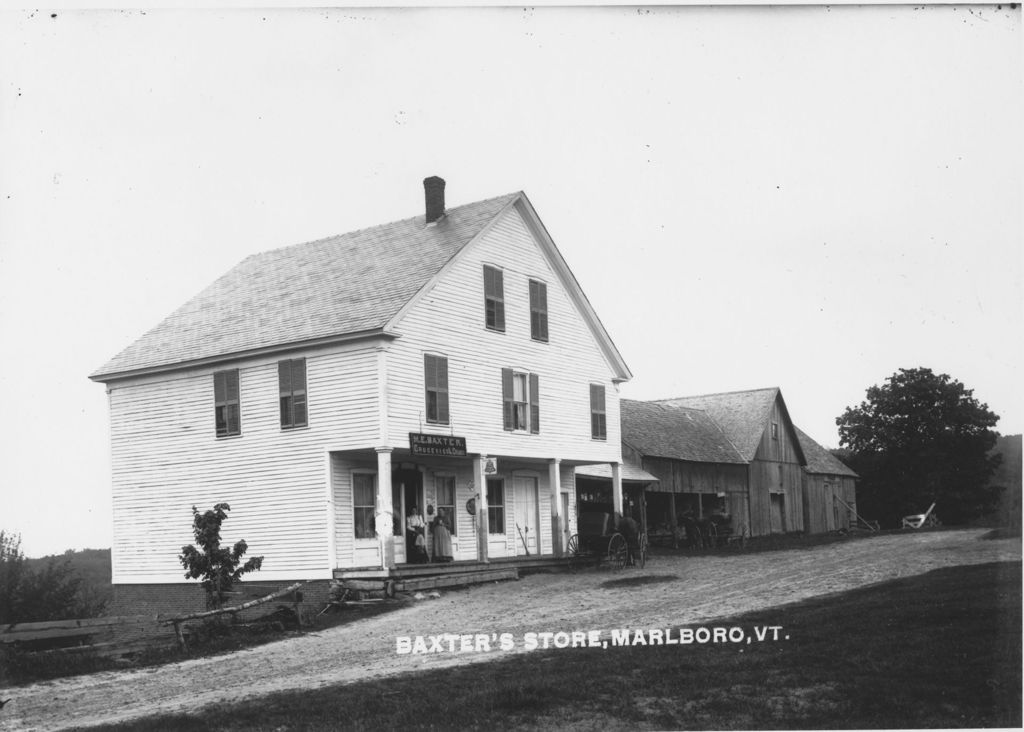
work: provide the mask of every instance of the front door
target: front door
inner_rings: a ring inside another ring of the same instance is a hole
[[[415,508],[422,517],[424,513],[422,474],[416,470],[395,470],[392,475],[392,495],[394,515],[395,557],[396,563],[407,563],[411,561],[415,539],[406,531],[407,519]]]
[[[537,479],[532,477],[515,477],[514,482],[514,513],[516,533],[515,538],[516,555],[538,555],[540,546],[538,530],[539,525],[538,508]]]

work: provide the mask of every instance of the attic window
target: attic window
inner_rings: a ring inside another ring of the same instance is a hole
[[[779,438],[778,431],[778,423],[772,421],[771,426],[771,437],[776,440]]]
[[[504,295],[503,284],[503,271],[494,267],[485,265],[483,269],[484,277],[485,311],[485,324],[488,329],[503,332],[505,331]]]
[[[534,340],[548,342],[548,315],[546,283],[534,280],[529,280],[529,289],[530,308],[531,318],[531,338]]]

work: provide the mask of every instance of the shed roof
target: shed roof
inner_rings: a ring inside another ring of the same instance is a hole
[[[811,438],[799,428],[794,426],[807,462],[805,468],[808,473],[819,474],[842,475],[859,478],[858,474],[833,455],[825,448]]]
[[[776,387],[760,389],[683,397],[661,400],[654,403],[670,406],[687,407],[704,411],[718,425],[745,461],[753,460],[767,425],[773,404],[780,396],[780,389]]]
[[[622,440],[645,456],[702,462],[746,464],[745,460],[718,425],[704,411],[678,405],[628,400],[620,401]]]
[[[632,482],[657,483],[659,479],[641,468],[628,463],[623,463],[620,467],[620,476],[623,481]],[[613,477],[611,464],[599,464],[582,465],[575,468],[575,473],[579,476],[593,478],[602,478],[609,479]]]

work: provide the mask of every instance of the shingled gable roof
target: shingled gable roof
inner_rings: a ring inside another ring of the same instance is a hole
[[[745,461],[749,461],[755,458],[760,441],[767,427],[773,404],[778,399],[788,422],[792,424],[778,387],[771,388],[674,398],[654,402],[660,404],[702,410],[719,426],[738,451]],[[803,456],[799,443],[795,441],[795,447],[803,461]]]
[[[515,204],[536,236],[543,237],[542,243],[578,305],[618,376],[628,380],[630,373],[523,193],[518,192],[449,209],[439,221],[427,226],[423,215],[337,236],[251,255],[206,288],[90,376],[96,381],[226,360],[231,358],[375,335],[396,335],[388,331],[417,298],[433,284],[449,262]]]
[[[817,474],[842,475],[857,478],[858,474],[833,455],[825,448],[811,438],[804,432],[794,425],[795,430],[807,461],[805,468],[807,472]]]
[[[620,405],[622,440],[644,456],[699,462],[747,464],[743,458],[723,432],[705,412],[695,409],[652,402],[621,400]]]

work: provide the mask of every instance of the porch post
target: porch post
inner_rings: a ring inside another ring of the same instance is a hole
[[[484,456],[478,455],[473,458],[474,474],[474,482],[478,490],[478,495],[476,496],[478,561],[489,564],[488,553],[488,536],[489,532],[486,476],[484,472]]]
[[[395,565],[393,511],[391,458],[392,448],[388,447],[376,448],[378,465],[377,486],[377,496],[375,518],[375,524],[381,559],[381,569],[393,569]]]
[[[621,464],[616,462],[611,463],[612,473],[613,510],[619,514],[623,514],[623,494],[621,474]]]
[[[560,459],[554,458],[549,461],[549,481],[552,529],[552,549],[555,556],[563,556],[564,552],[563,542],[565,517],[562,516],[560,481]]]

